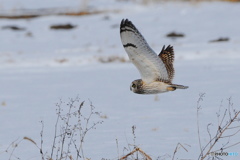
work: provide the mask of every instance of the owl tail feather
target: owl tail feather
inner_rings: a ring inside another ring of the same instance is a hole
[[[173,91],[177,89],[186,89],[189,87],[187,86],[179,85],[175,84],[171,84],[171,86],[166,89],[169,91]]]

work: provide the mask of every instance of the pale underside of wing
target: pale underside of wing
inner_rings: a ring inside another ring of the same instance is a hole
[[[130,59],[140,72],[142,79],[145,83],[148,83],[159,80],[157,81],[169,82],[169,78],[167,70],[161,58],[159,58],[157,54],[151,49],[144,38],[134,25],[133,25],[131,21],[125,20],[123,19],[120,26],[120,34],[123,45]]]

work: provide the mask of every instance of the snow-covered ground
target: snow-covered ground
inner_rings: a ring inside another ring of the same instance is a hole
[[[213,123],[211,130],[213,134],[217,126],[217,118],[216,113],[221,105],[227,108],[228,100],[231,96],[234,109],[240,110],[240,88],[239,84],[240,76],[240,32],[239,25],[240,3],[218,2],[193,3],[181,2],[144,4],[121,1],[114,1],[109,4],[104,1],[88,1],[91,7],[101,10],[117,10],[94,15],[72,17],[66,16],[48,16],[25,20],[16,20],[0,19],[0,26],[13,25],[24,27],[24,31],[1,30],[0,64],[0,124],[1,128],[0,139],[0,159],[8,159],[9,153],[4,152],[11,142],[19,138],[26,136],[40,144],[41,121],[44,121],[44,149],[50,151],[56,118],[55,109],[55,103],[59,102],[60,98],[67,102],[69,98],[79,97],[87,102],[89,98],[98,111],[107,116],[102,125],[97,126],[96,130],[90,131],[85,140],[85,156],[94,160],[103,158],[112,159],[117,159],[118,153],[123,154],[123,148],[133,143],[132,126],[136,125],[136,144],[154,159],[165,154],[172,155],[178,142],[187,147],[188,153],[181,148],[175,157],[186,159],[196,159],[200,153],[198,141],[196,107],[200,93],[207,93],[201,103],[200,122],[202,143],[206,144],[209,138],[206,127],[208,123]],[[173,44],[175,51],[175,68],[176,72],[174,83],[187,85],[190,89],[156,95],[140,95],[130,92],[129,86],[132,81],[141,77],[135,67],[129,62],[121,62],[117,60],[110,63],[104,63],[100,61],[115,57],[129,60],[121,44],[119,32],[119,23],[123,18],[127,18],[133,22],[145,37],[150,45],[156,52],[160,51],[163,45]],[[39,152],[32,144],[26,141],[20,144],[13,154],[23,159],[41,159]],[[5,10],[23,8],[39,8],[46,7],[44,3],[34,5],[28,0],[18,2],[0,1],[1,8]],[[49,25],[70,23],[78,26],[71,30],[51,30]],[[59,0],[51,3],[50,7],[76,7],[76,2]],[[172,32],[183,33],[186,37],[174,39],[167,38],[166,34]],[[222,37],[227,37],[230,41],[211,43],[208,42]],[[239,146],[235,146],[225,151],[240,153]],[[229,141],[235,143],[240,141],[239,134]],[[239,160],[239,156],[229,156],[222,159]],[[220,142],[218,148],[222,146]],[[118,139],[118,148],[116,143]]]

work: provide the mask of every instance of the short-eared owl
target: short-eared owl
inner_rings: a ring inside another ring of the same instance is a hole
[[[132,22],[127,19],[126,20],[122,19],[120,26],[120,32],[121,40],[126,51],[130,59],[140,72],[142,79],[135,80],[131,83],[130,90],[138,94],[154,94],[161,93],[169,91],[173,91],[177,89],[185,89],[189,86],[178,85],[176,84],[172,84],[172,80],[174,76],[174,69],[173,65],[174,57],[174,52],[173,47],[169,45],[166,49],[164,45],[162,50],[158,56],[149,46],[144,38],[141,34],[133,24]]]

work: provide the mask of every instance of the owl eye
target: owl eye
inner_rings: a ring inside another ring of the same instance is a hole
[[[132,84],[132,88],[135,88],[136,86],[136,84]]]

